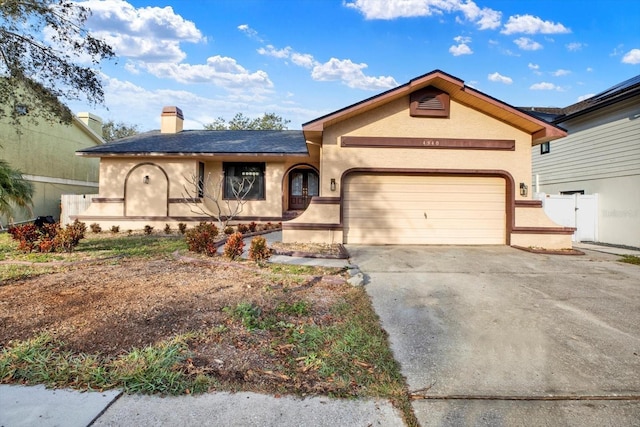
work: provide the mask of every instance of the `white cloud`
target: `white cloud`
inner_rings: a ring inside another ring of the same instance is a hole
[[[592,72],[593,70],[593,68],[591,67],[587,67],[586,71],[588,72]]]
[[[539,50],[543,48],[543,46],[539,43],[529,38],[525,37],[521,37],[513,41],[521,50],[525,50],[532,51]]]
[[[398,85],[394,78],[390,76],[382,76],[376,77],[366,76],[362,71],[369,66],[365,63],[355,64],[350,59],[342,60],[331,58],[327,63],[314,65],[311,75],[314,80],[319,81],[340,81],[349,87],[358,89],[373,90],[389,89]]]
[[[534,84],[528,89],[535,90],[561,90],[561,88],[552,83],[546,82],[542,82]]]
[[[552,71],[552,75],[557,77],[564,76],[565,76],[571,73],[571,71],[563,69],[559,69],[553,72]]]
[[[263,42],[262,38],[259,36],[258,32],[246,24],[241,24],[236,28],[240,31],[246,34],[247,36],[260,42]]]
[[[587,44],[576,42],[572,43],[570,43],[566,45],[567,50],[571,52],[579,51],[583,49],[583,48],[587,46]]]
[[[540,67],[538,64],[529,63],[528,66],[529,69],[532,70],[533,73],[537,75],[542,75],[542,73],[543,72],[539,71]]]
[[[168,105],[175,105],[181,108],[185,116],[185,129],[202,129],[204,124],[212,122],[216,117],[221,116],[230,119],[239,111],[250,117],[259,117],[266,111],[273,112],[292,121],[290,128],[295,129],[301,124],[326,113],[325,111],[306,109],[296,105],[283,102],[275,102],[272,96],[267,97],[257,96],[249,92],[245,98],[241,93],[232,92],[226,96],[218,95],[214,97],[205,97],[200,89],[196,93],[186,90],[157,89],[153,90],[144,88],[130,82],[103,75],[103,79],[105,91],[105,103],[109,109],[103,108],[98,108],[93,112],[106,120],[111,119],[139,125],[142,131],[159,128],[162,107]],[[74,111],[83,111],[87,107],[81,103],[74,103],[72,107]]]
[[[320,63],[310,54],[295,52],[290,46],[283,49],[278,49],[271,45],[266,46],[258,49],[258,53],[282,59],[290,58],[295,65],[308,69],[312,69],[311,74],[312,79],[318,81],[334,81],[339,80],[349,87],[358,89],[373,90],[389,89],[398,85],[394,78],[390,76],[384,76],[374,77],[365,75],[362,70],[368,67],[366,63],[355,64],[349,59],[343,59],[331,58],[327,63]]]
[[[527,34],[562,34],[569,33],[572,31],[560,23],[556,23],[549,21],[543,21],[541,18],[530,15],[516,15],[511,17],[510,16],[501,33],[509,35],[510,34],[522,33]]]
[[[590,98],[596,95],[592,93],[593,94],[588,94],[578,97],[577,101],[580,102]]]
[[[291,55],[291,59],[293,63],[299,66],[306,68],[312,68],[316,63],[313,56],[310,54],[305,54],[294,52]]]
[[[622,59],[622,62],[628,64],[639,64],[640,62],[640,49],[633,49],[626,53]]]
[[[623,50],[624,46],[623,44],[620,44],[616,46],[610,55],[611,56],[618,56],[623,54]]]
[[[164,61],[179,61],[185,58],[186,54],[180,49],[180,43],[203,43],[207,40],[193,22],[187,20],[175,13],[171,7],[146,7],[136,8],[124,0],[88,0],[81,3],[93,12],[88,19],[87,26],[95,36],[103,39],[113,47],[118,56],[153,62]]]
[[[471,42],[471,37],[465,36],[456,36],[458,37],[454,37],[454,41],[461,44],[467,44]]]
[[[506,84],[508,85],[513,83],[513,80],[509,77],[504,76],[500,74],[497,72],[488,75],[488,80],[494,82]]]
[[[267,90],[274,87],[266,72],[259,70],[251,74],[234,59],[217,55],[207,59],[206,64],[198,64],[194,65],[181,63],[182,64],[168,63],[146,64],[145,67],[150,73],[160,78],[169,78],[181,83],[212,83],[217,86],[230,90],[246,89],[255,92],[259,92]]]
[[[473,54],[473,52],[469,46],[463,43],[463,44],[456,45],[452,46],[449,48],[449,52],[454,56],[468,55]]]
[[[266,47],[262,47],[257,50],[259,54],[273,57],[282,59],[283,58],[288,58],[291,51],[291,47],[286,47],[282,49],[277,49],[272,45],[267,45]]]
[[[371,20],[377,19],[386,20],[390,20],[400,18],[417,17],[421,17],[461,12],[467,21],[473,22],[481,30],[490,29],[494,29],[500,26],[501,22],[501,12],[486,8],[479,8],[473,0],[352,0],[354,1],[344,3],[345,6],[356,10],[363,14],[366,19]]]

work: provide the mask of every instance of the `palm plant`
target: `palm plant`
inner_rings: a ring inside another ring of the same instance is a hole
[[[13,211],[13,207],[19,207],[31,211],[30,207],[34,191],[33,185],[22,177],[21,171],[11,168],[9,164],[0,158],[0,215],[11,215]]]

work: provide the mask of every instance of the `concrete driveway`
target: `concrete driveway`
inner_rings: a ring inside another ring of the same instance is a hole
[[[367,276],[367,289],[390,337],[393,350],[414,396],[413,407],[422,426],[453,426],[468,425],[491,426],[640,426],[640,267],[616,262],[617,256],[591,252],[584,256],[537,255],[508,247],[421,247],[357,246],[349,245],[352,260]]]

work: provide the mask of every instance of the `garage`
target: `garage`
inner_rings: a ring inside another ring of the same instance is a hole
[[[439,244],[488,245],[506,243],[505,179],[499,177],[437,176],[390,174],[351,174],[344,179],[343,207],[344,244]]]

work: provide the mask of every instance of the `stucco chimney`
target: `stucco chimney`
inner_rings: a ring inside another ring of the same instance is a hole
[[[180,133],[183,129],[183,123],[184,119],[181,109],[175,106],[165,106],[162,111],[161,118],[161,133]]]
[[[99,116],[86,112],[81,112],[77,114],[77,118],[95,132],[96,132],[101,138],[103,134],[102,130],[103,124],[102,120]]]

